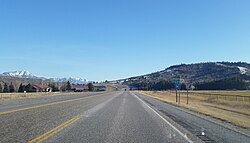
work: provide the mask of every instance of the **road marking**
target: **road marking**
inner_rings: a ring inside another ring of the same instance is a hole
[[[193,143],[193,141],[192,141],[184,134],[173,125],[162,116],[156,111],[147,104],[141,99],[136,95],[134,95],[136,94],[129,92],[133,95],[147,107],[151,110],[157,115],[165,122],[171,127],[184,138],[190,143]]]
[[[95,96],[87,96],[85,97],[84,97],[73,99],[62,101],[56,102],[45,104],[33,106],[24,108],[17,109],[3,112],[0,112],[0,115],[3,115],[16,112],[27,110],[37,108],[48,106],[59,104],[69,102],[75,101],[83,99],[91,98],[92,97],[97,97]],[[102,95],[104,94],[101,94],[98,96]]]
[[[57,133],[64,129],[73,123],[80,119],[80,115],[76,116],[56,127],[45,133],[41,135],[40,135],[37,137],[28,142],[29,143],[40,143],[52,136]]]

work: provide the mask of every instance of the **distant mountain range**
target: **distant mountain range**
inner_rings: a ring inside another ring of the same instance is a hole
[[[249,63],[239,62],[209,62],[205,63],[185,64],[183,64],[171,66],[167,68],[164,70],[156,72],[149,74],[133,77],[119,80],[112,82],[117,82],[122,83],[128,85],[134,85],[138,83],[156,83],[162,81],[172,81],[176,79],[180,79],[184,82],[190,85],[201,83],[211,82],[221,80],[232,78],[240,78],[246,82],[249,83],[250,75],[250,65]]]
[[[73,77],[65,78],[48,78],[36,76],[31,73],[32,72],[26,71],[14,71],[10,72],[5,72],[1,74],[0,75],[1,76],[9,77],[22,78],[36,80],[36,79],[39,80],[43,80],[55,82],[63,82],[70,81],[70,83],[75,84],[85,84],[89,82],[85,79],[79,78],[71,78]]]
[[[21,78],[39,78],[35,76],[30,73],[31,72],[25,71],[14,71],[12,72],[5,72],[1,74],[4,76],[18,77]]]

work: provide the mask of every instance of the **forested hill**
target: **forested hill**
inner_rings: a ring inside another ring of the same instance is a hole
[[[145,75],[119,80],[115,81],[137,88],[142,89],[150,89],[154,90],[174,88],[172,82],[174,79],[181,79],[185,85],[191,86],[192,84],[197,89],[209,89],[214,90],[219,89],[217,90],[236,89],[249,89],[250,73],[250,64],[242,62],[208,62],[206,63],[184,64],[170,66],[164,70]],[[186,86],[182,85],[183,89]]]

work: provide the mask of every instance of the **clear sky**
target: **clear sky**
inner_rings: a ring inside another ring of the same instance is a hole
[[[239,61],[250,62],[250,0],[0,0],[0,72],[19,70],[28,70],[34,74],[49,77],[79,77],[99,81],[117,79],[148,73],[161,70],[171,65],[183,63],[193,63],[211,61]]]

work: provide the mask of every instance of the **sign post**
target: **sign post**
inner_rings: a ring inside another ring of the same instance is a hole
[[[178,97],[177,88],[176,91],[176,102],[178,102]]]
[[[188,104],[189,100],[188,102],[189,98],[188,100],[189,93],[190,85],[187,85],[186,83],[186,90],[187,100],[186,104]]]
[[[179,105],[180,103],[180,98],[181,100],[180,93],[180,89],[179,92]]]
[[[174,81],[173,79],[174,86],[175,84],[176,96],[176,104],[178,101],[178,91],[180,88],[180,80],[179,79],[175,79]],[[180,92],[179,94],[179,104],[180,102]]]

